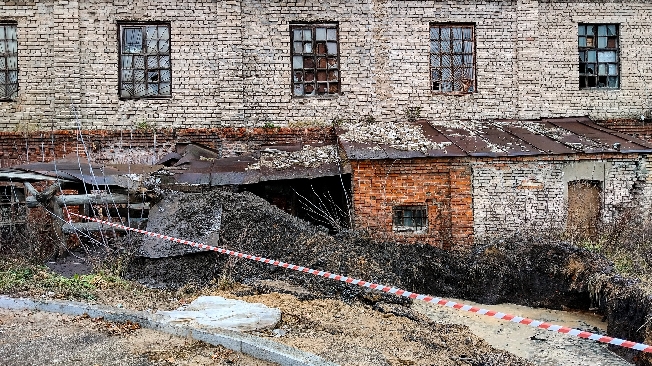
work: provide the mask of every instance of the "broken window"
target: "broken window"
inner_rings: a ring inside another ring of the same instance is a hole
[[[338,33],[338,24],[295,24],[291,26],[292,84],[294,96],[307,96],[340,94],[340,79]]]
[[[425,206],[399,206],[393,208],[393,230],[396,232],[425,232],[427,229],[427,210]]]
[[[446,93],[470,93],[475,92],[475,88],[474,25],[434,24],[430,24],[430,68],[432,91]]]
[[[17,56],[18,52],[17,45],[17,23],[0,23],[0,100],[5,101],[10,101],[16,99],[18,88],[18,69]]]
[[[119,75],[120,97],[133,99],[157,97],[171,97],[170,25],[165,23],[155,24],[137,24],[120,24],[120,52]]]
[[[619,57],[619,26],[616,24],[579,24],[578,31],[579,65],[579,83],[580,89],[597,88],[619,88],[619,70],[620,66]]]
[[[569,235],[578,239],[585,239],[594,238],[597,232],[597,229],[601,206],[601,181],[579,180],[568,182],[568,215],[566,228]]]

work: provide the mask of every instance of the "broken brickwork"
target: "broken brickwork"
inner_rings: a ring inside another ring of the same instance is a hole
[[[462,248],[473,244],[473,215],[471,166],[463,161],[453,161],[445,159],[416,159],[404,160],[365,160],[351,161],[353,201],[356,227],[369,230],[373,234],[382,237],[388,237],[399,242],[423,242],[445,248]],[[393,210],[394,206],[425,207],[427,214],[427,229],[423,233],[397,232],[393,220]]]

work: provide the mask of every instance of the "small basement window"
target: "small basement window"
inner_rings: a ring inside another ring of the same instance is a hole
[[[427,231],[427,211],[426,206],[398,206],[393,208],[393,230],[396,232],[423,232]]]

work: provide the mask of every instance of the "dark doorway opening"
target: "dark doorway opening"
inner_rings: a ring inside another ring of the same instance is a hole
[[[337,232],[351,228],[351,174],[336,175],[309,179],[296,179],[269,181],[248,185],[241,187],[243,191],[248,191],[257,195],[290,214],[313,223],[327,227],[331,233]]]

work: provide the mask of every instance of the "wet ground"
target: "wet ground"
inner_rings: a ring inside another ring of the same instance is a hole
[[[587,365],[598,366],[625,366],[630,364],[609,350],[605,344],[563,334],[504,321],[485,316],[467,312],[463,312],[446,307],[422,302],[415,302],[413,309],[427,316],[434,321],[446,324],[460,324],[468,326],[473,333],[482,338],[493,347],[504,350],[529,360],[539,366],[583,366]],[[606,323],[602,321],[602,316],[583,312],[571,312],[527,307],[511,304],[485,305],[462,300],[448,299],[456,302],[478,306],[510,314],[592,332],[606,334]]]

